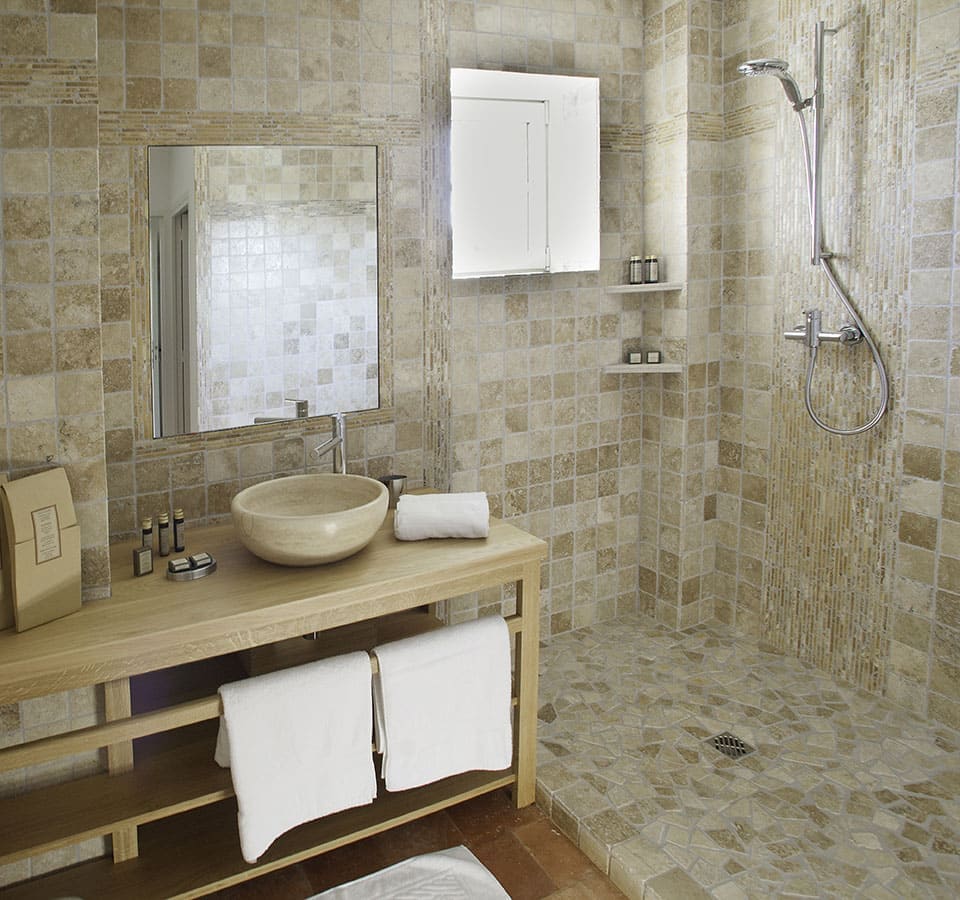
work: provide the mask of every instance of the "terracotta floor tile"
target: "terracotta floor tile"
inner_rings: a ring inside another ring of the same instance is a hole
[[[315,891],[319,891],[369,874],[413,856],[457,846],[463,843],[463,838],[445,813],[441,812],[313,858],[300,864],[306,872]]]
[[[507,831],[492,839],[477,844],[467,843],[468,848],[497,879],[513,900],[541,900],[557,890],[557,886],[529,852],[511,832]]]
[[[545,900],[626,900],[625,895],[618,890],[610,881],[591,864],[591,869],[581,879],[566,886],[550,896]]]
[[[380,854],[386,861],[387,866],[414,856],[445,849],[463,844],[465,839],[445,810],[409,823],[399,828],[389,830],[369,839],[370,844],[379,848]]]
[[[299,864],[286,868],[209,895],[217,900],[302,900],[316,892],[310,880]]]
[[[299,864],[304,871],[314,893],[354,880],[386,867],[392,863],[382,855],[382,849],[370,843],[368,839],[329,852],[312,858]]]
[[[588,858],[580,851],[545,818],[513,829],[514,835],[531,854],[540,866],[557,885],[561,888],[579,881],[587,874],[596,870]]]
[[[505,832],[543,818],[538,809],[533,805],[519,810],[513,807],[508,791],[501,790],[479,796],[449,809],[449,815],[467,840],[478,843],[496,838]]]
[[[553,827],[545,815],[535,805],[516,811],[507,792],[498,791],[305,861],[213,895],[221,900],[301,900],[329,887],[351,881],[408,858],[462,844],[468,847],[501,883],[513,900],[541,900],[548,897],[561,897],[565,900],[604,900],[621,897],[606,877],[596,870],[585,856]]]

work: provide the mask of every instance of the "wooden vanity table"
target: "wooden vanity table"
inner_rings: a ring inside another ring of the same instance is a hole
[[[354,557],[328,566],[299,569],[275,566],[255,558],[239,544],[230,525],[188,531],[188,552],[209,551],[219,560],[216,574],[191,583],[166,580],[164,559],[155,560],[161,570],[137,579],[132,575],[131,544],[117,545],[112,552],[112,598],[86,603],[78,613],[23,633],[0,632],[0,705],[93,684],[103,684],[107,723],[0,750],[0,772],[105,747],[109,771],[0,800],[0,865],[101,835],[112,835],[113,858],[98,859],[0,890],[5,898],[72,896],[107,898],[196,897],[379,832],[492,790],[511,785],[518,807],[534,801],[540,567],[547,545],[511,525],[493,519],[486,540],[395,541],[391,513],[370,545]],[[213,739],[220,710],[215,688],[193,699],[177,699],[157,709],[131,715],[130,678],[159,670],[189,672],[185,665],[241,652],[260,671],[289,664],[305,653],[322,656],[371,646],[440,625],[424,606],[477,590],[516,582],[517,614],[507,619],[514,642],[515,753],[512,768],[499,772],[470,772],[410,791],[389,793],[382,786],[373,805],[352,809],[305,824],[280,837],[256,864],[246,865],[240,854],[230,773],[213,763]],[[323,631],[313,650],[299,636]],[[133,740],[155,736],[134,748]]]

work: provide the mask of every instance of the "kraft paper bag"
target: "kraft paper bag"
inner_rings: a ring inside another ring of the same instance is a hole
[[[2,557],[4,595],[12,600],[16,631],[24,631],[79,610],[81,605],[80,532],[65,471],[61,467],[0,484],[0,504],[3,516]]]

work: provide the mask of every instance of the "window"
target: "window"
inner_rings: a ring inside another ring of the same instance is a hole
[[[451,145],[453,252],[453,277],[462,278],[525,273],[597,270],[599,265],[599,80],[576,77],[455,69],[451,73],[452,114]]]

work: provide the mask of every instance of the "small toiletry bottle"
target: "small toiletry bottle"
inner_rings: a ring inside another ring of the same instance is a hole
[[[141,525],[141,546],[152,550],[153,546],[153,536],[152,517],[143,517]]]
[[[166,512],[158,514],[158,550],[159,556],[164,557],[170,555],[170,535],[169,516]]]
[[[629,260],[629,284],[638,284],[643,283],[644,268],[642,256],[631,256]]]
[[[645,259],[644,264],[644,276],[643,281],[646,283],[655,283],[659,282],[659,262],[657,257],[650,256]]]
[[[151,548],[140,546],[133,549],[133,567],[134,575],[138,577],[146,575],[153,571],[153,556]]]
[[[181,553],[185,548],[185,529],[184,512],[180,507],[173,510],[173,530],[174,550]]]

